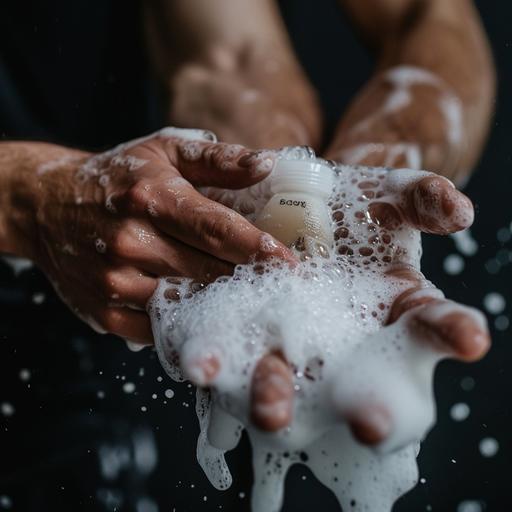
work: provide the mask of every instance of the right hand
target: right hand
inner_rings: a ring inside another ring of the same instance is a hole
[[[186,276],[203,283],[232,272],[234,264],[245,263],[252,258],[275,257],[294,260],[290,251],[279,242],[268,244],[268,237],[236,212],[203,196],[194,187],[209,186],[227,188],[247,187],[261,181],[271,171],[274,156],[267,152],[254,152],[241,146],[214,142],[208,131],[202,140],[190,140],[189,130],[165,130],[99,155],[93,155],[70,151],[69,156],[39,166],[36,189],[34,193],[36,238],[33,251],[34,258],[50,279],[58,293],[76,314],[100,332],[110,332],[140,344],[152,344],[152,333],[145,307],[155,288],[158,276]]]

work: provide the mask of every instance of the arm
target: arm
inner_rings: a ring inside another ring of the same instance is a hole
[[[35,252],[36,212],[35,201],[38,189],[38,181],[36,169],[45,162],[49,162],[84,157],[87,153],[50,144],[34,142],[1,142],[0,148],[0,254],[6,253],[31,259],[35,259]]]
[[[387,163],[392,166],[403,165],[416,166],[433,170],[453,179],[465,180],[479,157],[487,134],[494,101],[495,75],[489,46],[476,10],[470,0],[429,0],[371,0],[364,2],[353,0],[341,0],[364,39],[376,55],[377,65],[375,74],[353,102],[341,123],[329,153],[333,157],[379,165]],[[383,146],[394,147],[391,155]]]
[[[315,95],[294,55],[276,4],[273,0],[254,2],[250,0],[222,0],[215,2],[215,7],[206,0],[148,0],[145,5],[147,37],[156,70],[169,97],[169,117],[171,123],[180,126],[197,126],[212,130],[224,141],[245,144],[254,147],[278,147],[283,145],[302,144],[317,145],[320,139],[320,116]]]

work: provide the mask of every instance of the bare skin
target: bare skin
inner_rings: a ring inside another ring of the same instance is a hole
[[[138,157],[151,162],[135,172],[114,164],[107,187],[89,182],[79,204],[71,177],[92,155],[56,146],[27,143],[0,143],[0,196],[4,207],[0,213],[0,251],[30,257],[41,265],[77,313],[92,320],[100,328],[142,343],[150,343],[149,322],[142,310],[158,275],[188,275],[203,281],[230,270],[232,263],[245,262],[262,234],[248,225],[243,234],[235,229],[242,221],[224,209],[222,219],[213,227],[220,236],[211,241],[205,227],[212,227],[208,218],[199,219],[166,209],[162,198],[175,198],[176,189],[166,183],[170,176],[184,178],[192,185],[215,185],[203,173],[208,169],[220,167],[221,161],[208,159],[203,165],[185,167],[178,151],[155,141],[133,149]],[[358,163],[381,165],[392,159],[391,167],[409,163],[394,146],[406,142],[419,146],[422,167],[462,180],[467,176],[479,155],[487,129],[493,96],[494,76],[486,41],[470,0],[421,2],[414,0],[374,0],[370,2],[343,1],[363,37],[376,51],[378,62],[376,73],[350,106],[324,156],[344,161],[348,151],[362,144],[375,145]],[[316,95],[295,58],[274,1],[257,2],[221,0],[214,11],[206,0],[155,1],[146,3],[146,24],[156,67],[170,93],[169,118],[174,125],[212,129],[223,141],[257,147],[307,144],[320,150],[321,120]],[[388,70],[404,65],[418,67],[436,76],[440,84],[411,86],[412,101],[404,108],[375,117],[390,94]],[[275,400],[270,375],[278,372],[285,378],[291,371],[280,354],[270,354],[257,366],[253,397],[255,403]],[[461,317],[448,319],[440,337],[455,345],[454,355],[469,360],[481,356],[486,349],[473,349],[472,339],[479,336],[470,324],[463,337],[459,326],[467,324]],[[457,96],[466,129],[457,144],[449,139],[438,101],[447,93]],[[413,209],[407,221],[422,230],[446,233],[456,229],[443,218],[418,224]],[[383,437],[366,425],[363,412],[351,420],[356,436],[369,443]],[[252,173],[250,166],[241,173],[245,178],[235,183],[230,172],[220,187],[245,187],[263,177]],[[252,420],[263,429],[276,430],[286,425],[290,418],[259,418],[255,413]],[[69,270],[78,262],[100,269],[91,281]],[[70,159],[47,174],[36,175],[40,165],[64,157]],[[398,296],[394,314],[407,310],[407,300]],[[116,212],[105,210],[107,191],[113,195]],[[207,202],[187,186],[190,201]],[[97,238],[106,243],[105,252],[98,252]],[[286,248],[279,246],[280,255],[292,259]],[[210,360],[208,375],[215,375],[215,365]],[[353,129],[371,117],[364,130]],[[418,320],[418,328],[429,330]],[[213,377],[200,384],[207,386]],[[293,395],[290,391],[290,412]]]

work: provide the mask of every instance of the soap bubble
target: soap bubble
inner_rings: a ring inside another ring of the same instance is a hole
[[[497,238],[499,242],[504,243],[510,241],[512,235],[510,229],[506,227],[502,228],[500,228],[497,233]]]
[[[499,448],[499,444],[497,440],[491,437],[486,437],[481,440],[479,444],[479,448],[480,452],[483,457],[493,457],[498,452]]]
[[[15,410],[12,404],[8,402],[4,402],[0,404],[0,410],[3,415],[7,417],[12,416],[15,412]]]
[[[31,379],[31,374],[30,370],[24,368],[20,370],[19,375],[20,380],[26,382]]]
[[[107,245],[101,238],[97,238],[95,241],[95,247],[97,252],[101,253],[105,253],[106,251]]]
[[[481,506],[480,502],[467,500],[460,503],[457,508],[457,512],[482,512],[483,510],[482,506]]]
[[[500,294],[495,292],[491,292],[484,296],[483,302],[485,309],[490,313],[495,315],[503,312],[506,306],[506,302],[504,297]]]
[[[12,500],[9,496],[5,495],[0,495],[0,507],[7,510],[12,508]]]
[[[465,391],[470,391],[474,389],[475,385],[475,380],[471,377],[468,376],[463,378],[460,383],[461,388]]]
[[[135,384],[131,382],[127,382],[123,384],[123,391],[128,394],[133,393],[135,390]]]
[[[504,331],[508,329],[509,325],[509,319],[506,315],[501,315],[497,317],[496,318],[494,322],[495,328],[499,331]]]
[[[452,275],[456,275],[461,273],[464,269],[465,264],[464,259],[460,256],[456,254],[451,254],[446,257],[443,264],[444,269],[447,274]]]
[[[466,420],[470,413],[470,409],[468,405],[464,403],[458,403],[453,405],[450,411],[451,418],[455,421],[461,421]]]
[[[450,236],[454,241],[456,247],[459,252],[466,256],[472,256],[476,254],[478,250],[478,243],[474,239],[469,228],[466,229],[450,235]]]

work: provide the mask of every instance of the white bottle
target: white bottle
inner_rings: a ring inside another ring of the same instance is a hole
[[[282,159],[277,161],[271,177],[271,190],[274,194],[262,211],[255,224],[260,229],[269,233],[288,247],[293,247],[310,255],[319,254],[327,257],[334,243],[331,216],[327,201],[332,191],[334,180],[333,170],[328,166],[313,160],[294,160]]]

